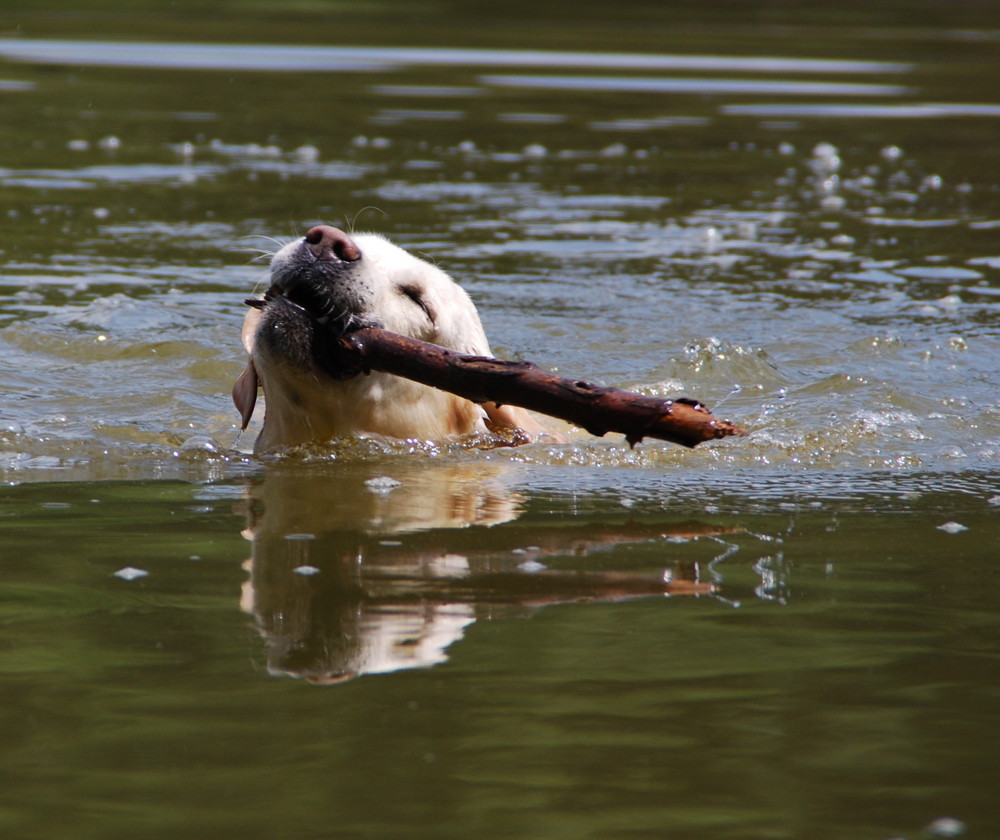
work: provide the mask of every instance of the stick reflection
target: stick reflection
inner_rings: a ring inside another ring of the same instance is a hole
[[[393,477],[383,476],[374,465],[345,465],[312,473],[297,465],[276,466],[249,488],[247,536],[253,547],[241,604],[266,642],[269,672],[326,685],[365,675],[438,665],[473,622],[499,615],[523,614],[548,605],[581,602],[615,602],[634,598],[673,595],[705,596],[715,591],[694,560],[670,560],[669,539],[705,537],[726,530],[689,522],[664,529],[664,523],[575,523],[564,518],[521,521],[523,494],[509,484],[506,466],[486,463],[428,465],[425,461],[417,468],[393,465]],[[609,567],[618,546],[661,541],[665,565],[654,570]]]

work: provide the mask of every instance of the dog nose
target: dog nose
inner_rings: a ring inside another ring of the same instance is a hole
[[[327,225],[319,225],[310,229],[305,235],[305,242],[317,260],[326,261],[338,260],[348,262],[358,261],[361,257],[361,252],[350,237],[340,229]]]

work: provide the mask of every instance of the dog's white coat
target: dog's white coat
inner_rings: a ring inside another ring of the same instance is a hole
[[[266,310],[250,309],[243,326],[243,341],[251,362],[233,393],[238,405],[256,397],[257,379],[264,390],[265,419],[254,450],[260,452],[301,444],[324,443],[338,438],[373,435],[404,439],[440,440],[498,429],[519,429],[524,440],[552,435],[525,410],[510,406],[478,405],[455,395],[377,371],[339,382],[317,369],[293,364],[259,336],[262,329],[268,329]],[[492,356],[477,310],[468,295],[445,272],[375,234],[360,234],[349,237],[363,255],[339,274],[344,308],[362,320],[374,320],[384,329],[468,354]],[[300,237],[276,252],[270,265],[273,277],[304,257],[304,242]]]

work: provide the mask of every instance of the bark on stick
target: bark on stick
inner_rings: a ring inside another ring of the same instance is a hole
[[[382,330],[369,328],[356,331],[343,337],[330,348],[336,358],[328,360],[341,377],[377,369],[453,393],[477,403],[493,402],[503,405],[514,405],[567,421],[598,437],[610,432],[623,433],[631,446],[647,437],[669,441],[691,448],[704,441],[747,434],[745,430],[729,421],[716,418],[702,403],[685,398],[666,400],[552,375],[528,361],[513,361],[461,354],[442,347]]]

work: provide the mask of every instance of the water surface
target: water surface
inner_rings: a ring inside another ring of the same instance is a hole
[[[251,8],[228,28],[208,10],[183,28],[158,15],[93,19],[86,39],[67,19],[19,10],[21,31],[0,41],[0,215],[0,440],[5,786],[0,821],[12,836],[563,837],[988,836],[1000,816],[989,782],[997,717],[996,567],[1000,486],[998,177],[995,25],[962,8],[948,25],[922,6],[796,11],[781,30],[734,10],[733,23],[643,7],[630,16],[592,9],[560,22],[519,6],[503,24],[473,4],[441,26],[392,27],[388,5],[344,19],[314,11],[309,38]],[[475,298],[496,353],[576,376],[667,397],[687,394],[750,428],[750,437],[684,449],[650,441],[632,450],[617,436],[482,452],[457,443],[340,441],[287,457],[256,459],[227,394],[244,361],[238,338],[245,297],[267,283],[267,255],[318,221],[383,233],[449,271]]]

